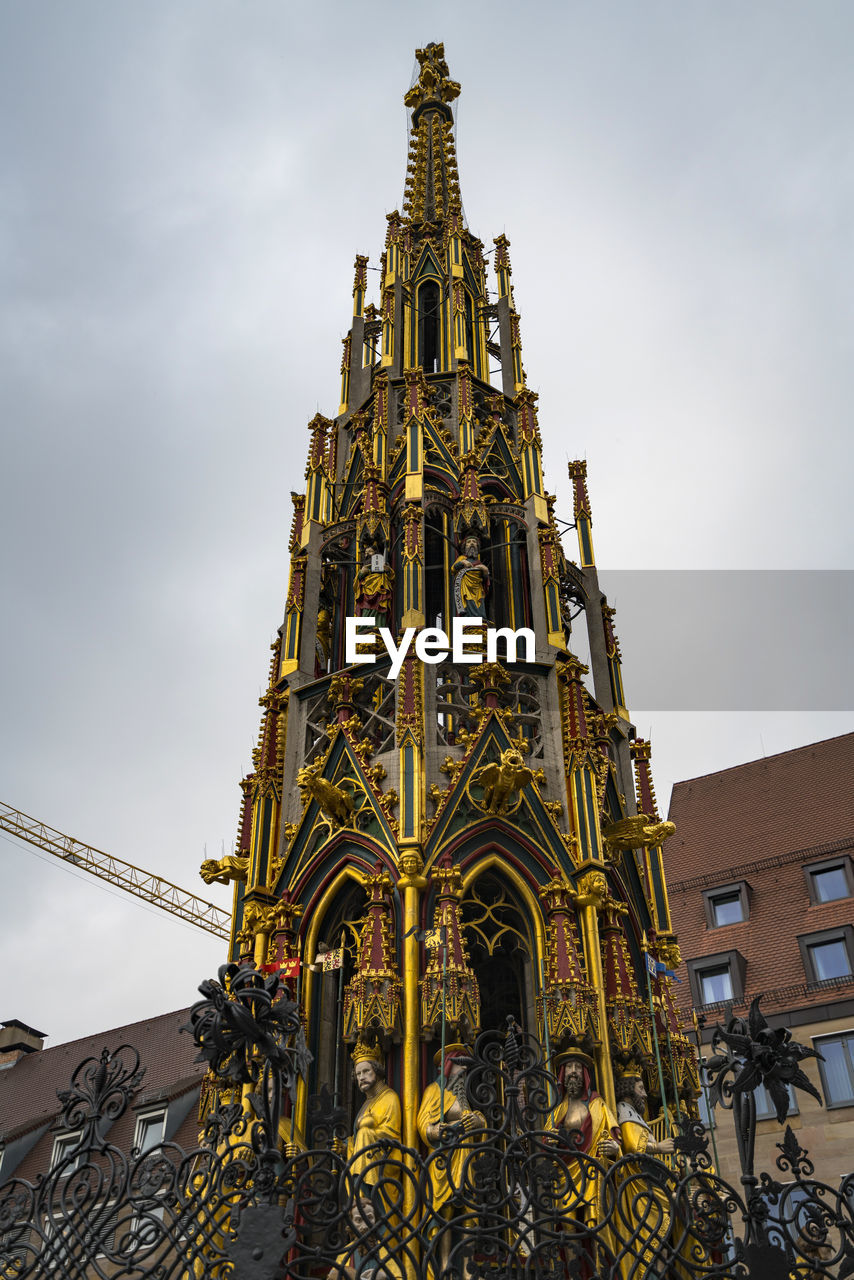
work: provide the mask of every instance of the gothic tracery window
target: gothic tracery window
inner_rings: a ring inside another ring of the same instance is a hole
[[[531,965],[536,952],[530,921],[515,892],[499,874],[487,869],[468,889],[462,902],[462,918],[472,967],[478,979],[481,1005],[481,1025],[483,1029],[505,1027],[507,1016],[513,1016],[525,1030],[536,1031],[535,992],[539,988]]]

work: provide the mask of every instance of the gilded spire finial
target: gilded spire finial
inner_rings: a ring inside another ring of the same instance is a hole
[[[413,110],[413,124],[417,123],[414,116],[427,104],[446,105],[458,97],[460,93],[460,83],[450,80],[448,67],[444,55],[444,44],[431,42],[422,49],[416,49],[416,57],[420,67],[418,78],[403,98],[406,106]],[[446,118],[450,119],[450,112]]]
[[[459,96],[460,84],[450,79],[442,43],[432,43],[416,51],[419,67],[419,75],[404,97],[405,104],[411,111],[411,135],[404,198],[404,215],[414,223],[459,219],[462,207],[453,133],[453,114],[449,104]]]

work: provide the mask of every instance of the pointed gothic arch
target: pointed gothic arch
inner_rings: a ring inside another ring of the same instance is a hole
[[[354,975],[358,956],[359,927],[364,920],[367,900],[363,879],[378,861],[389,871],[388,853],[372,843],[356,844],[349,838],[341,842],[339,868],[335,874],[322,882],[304,901],[302,937],[303,977],[302,1002],[305,1010],[308,1034],[315,1056],[306,1082],[301,1082],[298,1104],[299,1122],[304,1131],[308,1110],[308,1098],[327,1087],[334,1096],[337,1087],[342,1104],[351,1109],[355,1099],[350,1068],[350,1050],[340,1037],[339,978],[342,991]],[[316,959],[323,943],[331,950],[343,944],[343,969],[327,972],[307,968]],[[399,927],[397,904],[393,904],[395,937],[399,944]]]
[[[417,300],[417,330],[418,334],[417,361],[427,375],[441,369],[441,292],[438,282],[429,277],[418,287]]]
[[[535,1030],[529,1015],[535,1010],[536,988],[534,981],[536,968],[534,935],[527,914],[510,881],[497,867],[480,869],[466,889],[461,904],[461,915],[471,966],[478,980],[482,1029],[498,1029],[505,1025],[510,1015],[527,1030]]]
[[[545,928],[540,904],[530,883],[508,859],[505,851],[494,848],[477,855],[463,871],[462,917],[472,965],[478,980],[481,1002],[481,1024],[483,1028],[502,1026],[508,1014],[514,1016],[526,1031],[538,1034],[536,1001],[540,988],[540,962],[545,953]]]

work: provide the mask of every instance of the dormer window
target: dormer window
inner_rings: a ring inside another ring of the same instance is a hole
[[[162,1107],[156,1110],[140,1114],[137,1120],[133,1146],[142,1154],[150,1150],[163,1141],[166,1117],[166,1109]]]
[[[744,957],[736,950],[687,960],[689,981],[695,1007],[702,1007],[742,1001],[744,995],[746,964]]]
[[[850,856],[846,853],[840,857],[825,860],[805,866],[804,870],[811,904],[818,905],[843,899],[854,896],[854,878]]]
[[[749,918],[750,888],[746,881],[739,881],[703,891],[703,896],[707,927],[718,928],[745,921]]]
[[[59,1176],[65,1178],[77,1169],[81,1161],[82,1153],[78,1153],[76,1159],[70,1159],[79,1144],[81,1135],[80,1131],[61,1134],[55,1138],[50,1167],[53,1171],[63,1165]]]

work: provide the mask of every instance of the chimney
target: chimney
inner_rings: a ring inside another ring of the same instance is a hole
[[[42,1050],[46,1034],[36,1030],[16,1019],[0,1022],[0,1070],[12,1066],[23,1056]]]

